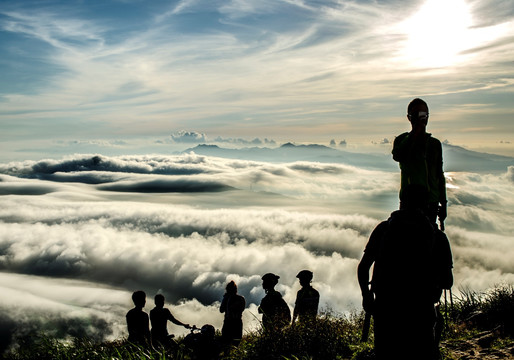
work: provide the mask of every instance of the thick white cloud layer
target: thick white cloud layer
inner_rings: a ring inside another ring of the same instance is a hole
[[[394,173],[364,170],[345,165],[304,162],[276,164],[199,156],[192,153],[179,156],[153,156],[109,157],[76,156],[61,160],[0,164],[0,270],[0,306],[5,314],[1,324],[6,332],[21,334],[31,328],[43,328],[45,323],[74,325],[75,333],[114,338],[125,334],[124,315],[131,306],[130,293],[140,288],[148,293],[147,310],[153,308],[153,294],[163,293],[177,318],[184,322],[199,325],[210,323],[220,328],[223,317],[217,310],[227,282],[235,279],[249,306],[244,315],[246,330],[258,327],[256,307],[263,296],[260,277],[270,271],[281,276],[278,289],[292,308],[299,285],[295,277],[299,270],[307,268],[314,272],[314,286],[321,292],[321,306],[342,312],[360,308],[360,294],[356,278],[356,267],[371,230],[396,207],[398,175]],[[513,210],[512,167],[502,175],[448,173],[449,217],[446,224],[454,255],[456,288],[463,286],[481,290],[500,282],[514,283]],[[184,330],[171,324],[170,331],[181,334]]]

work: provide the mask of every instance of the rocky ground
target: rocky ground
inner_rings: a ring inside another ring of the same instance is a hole
[[[486,331],[478,334],[469,339],[463,340],[450,340],[442,343],[442,351],[447,359],[464,360],[487,360],[510,359],[514,359],[514,340],[504,341],[498,340],[497,334],[493,331]]]

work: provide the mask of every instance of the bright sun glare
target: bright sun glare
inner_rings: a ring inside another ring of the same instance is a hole
[[[409,35],[401,55],[413,65],[423,67],[443,67],[452,65],[458,62],[459,53],[463,50],[469,48],[473,40],[470,29],[471,23],[471,16],[469,8],[464,0],[427,0],[415,14],[400,25],[401,31]]]

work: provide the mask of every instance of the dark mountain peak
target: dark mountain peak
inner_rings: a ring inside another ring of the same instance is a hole
[[[196,148],[213,149],[218,149],[221,148],[217,145],[205,144],[200,144],[195,147]]]
[[[296,145],[290,142],[289,142],[284,144],[279,148],[294,149],[308,149],[325,150],[327,149],[331,150],[333,149],[324,145],[316,144],[304,144]]]
[[[187,153],[192,151],[195,152],[201,151],[216,150],[220,150],[221,148],[217,145],[204,144],[200,144],[196,146],[195,147],[186,149],[187,150],[182,151],[182,153]]]
[[[301,145],[301,147],[303,147],[311,149],[321,149],[326,150],[324,149],[332,150],[336,150],[324,145],[316,144],[308,144],[306,145]]]

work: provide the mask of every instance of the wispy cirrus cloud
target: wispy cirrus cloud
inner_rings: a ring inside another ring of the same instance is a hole
[[[362,141],[363,137],[380,138],[398,132],[394,119],[403,114],[404,98],[420,94],[431,94],[428,99],[437,107],[444,107],[438,118],[445,122],[446,133],[454,134],[458,142],[466,143],[461,132],[464,115],[454,113],[459,101],[451,96],[441,101],[438,94],[468,94],[466,103],[487,102],[490,114],[499,105],[490,97],[513,87],[504,66],[509,49],[508,35],[513,23],[509,17],[493,18],[483,1],[468,9],[477,22],[469,31],[481,31],[482,36],[469,36],[481,41],[466,49],[480,56],[480,65],[470,62],[451,67],[429,69],[430,77],[424,76],[402,57],[409,34],[397,26],[420,9],[418,2],[405,7],[392,2],[380,4],[325,1],[313,4],[298,1],[252,2],[243,1],[213,2],[206,6],[195,1],[183,1],[173,5],[156,3],[147,7],[139,3],[117,3],[124,11],[115,11],[111,3],[91,5],[103,15],[94,17],[88,8],[72,8],[58,3],[50,7],[11,5],[3,10],[0,26],[12,41],[5,42],[6,64],[11,64],[10,71],[3,72],[5,77],[20,75],[20,56],[27,61],[35,56],[21,56],[28,47],[45,50],[33,52],[38,60],[24,69],[35,69],[25,82],[4,81],[1,89],[4,99],[3,113],[18,120],[7,128],[30,137],[26,129],[37,127],[48,138],[47,128],[58,129],[65,137],[78,132],[93,137],[108,133],[128,135],[166,133],[182,128],[196,128],[202,132],[212,130],[215,136],[223,135],[217,131],[232,129],[232,136],[283,137],[287,134],[302,138],[315,133],[318,138],[331,137],[335,133],[355,134]],[[502,116],[491,118],[491,129],[499,129],[506,125]],[[295,21],[283,23],[284,16],[294,17]],[[475,73],[473,82],[462,74]],[[258,133],[248,124],[259,123]],[[140,21],[129,22],[137,12]],[[505,6],[504,2],[496,0],[495,6]],[[483,58],[489,63],[485,72]],[[485,91],[489,96],[478,96]]]

